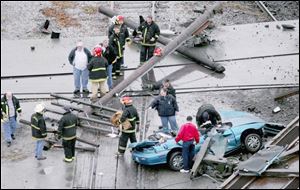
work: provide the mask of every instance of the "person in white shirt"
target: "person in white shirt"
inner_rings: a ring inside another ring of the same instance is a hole
[[[89,94],[88,88],[87,87],[89,76],[89,72],[87,68],[87,65],[92,57],[92,56],[89,50],[83,46],[83,44],[80,40],[77,44],[77,47],[72,50],[69,55],[68,59],[70,64],[73,65],[73,69],[74,81],[75,88],[74,92],[73,92],[76,97],[80,97],[80,92],[81,86],[82,84],[82,92],[85,94]]]

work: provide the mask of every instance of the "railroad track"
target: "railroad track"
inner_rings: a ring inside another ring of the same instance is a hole
[[[221,185],[221,189],[250,189],[260,184],[264,184],[264,185],[268,184],[268,186],[264,186],[264,188],[268,189],[269,188],[274,188],[278,189],[282,188],[287,189],[299,189],[299,178],[297,177],[288,178],[284,181],[280,183],[281,180],[278,179],[279,183],[276,183],[276,178],[271,181],[271,179],[268,183],[268,178],[263,178],[261,179],[257,177],[243,176],[241,176],[236,172],[231,176]],[[279,133],[269,142],[268,142],[266,146],[270,145],[287,146],[288,146],[289,150],[294,146],[299,146],[299,116],[298,116],[283,130]],[[297,161],[299,162],[299,157],[298,155]]]

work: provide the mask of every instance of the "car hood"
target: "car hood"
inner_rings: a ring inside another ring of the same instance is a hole
[[[128,148],[148,148],[155,145],[159,143],[159,141],[155,141],[145,140],[146,141],[132,143],[128,145]]]
[[[222,111],[224,110],[220,111],[220,114],[222,118],[222,122],[224,123],[227,122],[231,122],[233,127],[244,125],[246,125],[256,123],[265,123],[265,121],[251,114],[246,112],[236,111]]]

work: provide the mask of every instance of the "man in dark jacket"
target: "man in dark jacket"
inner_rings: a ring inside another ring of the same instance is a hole
[[[107,73],[108,76],[107,83],[110,91],[113,87],[112,74],[113,63],[116,59],[117,56],[115,54],[112,48],[113,47],[108,46],[108,43],[106,39],[101,45],[103,52],[103,57],[105,57],[108,62]]]
[[[213,105],[209,104],[203,104],[198,110],[198,111],[196,115],[196,121],[199,128],[205,128],[207,129],[205,133],[209,131],[210,129],[218,124],[221,124],[222,122],[221,116],[220,115],[216,110]]]
[[[13,96],[12,92],[6,92],[2,98],[1,99],[1,124],[3,125],[4,129],[4,136],[8,147],[11,146],[12,139],[15,140],[15,136],[14,136],[16,128],[17,128],[17,114],[18,112],[20,116],[22,110],[21,109],[19,101],[15,96]]]
[[[142,64],[148,60],[153,56],[154,48],[155,50],[156,43],[158,39],[160,34],[160,30],[157,24],[152,20],[152,16],[147,16],[146,21],[141,24],[138,28],[137,33],[141,34],[142,36],[141,48],[140,55],[140,64]]]
[[[43,156],[42,157],[42,153],[44,145],[44,139],[47,137],[45,120],[43,116],[43,115],[45,111],[45,106],[42,104],[37,104],[34,110],[35,112],[31,117],[31,121],[32,137],[35,141],[36,139],[35,157],[38,159],[36,160],[43,160],[47,158]]]
[[[194,148],[195,150],[194,144],[194,140],[198,145],[200,136],[196,126],[192,123],[192,118],[193,117],[189,116],[187,118],[187,123],[181,126],[181,127],[175,140],[178,144],[179,141],[183,141],[182,146],[182,153],[184,168],[179,171],[182,173],[188,173],[190,168],[192,168],[192,164],[194,155]]]
[[[123,47],[125,43],[124,39],[124,34],[120,33],[120,29],[119,26],[114,26],[114,33],[110,36],[109,41],[109,45],[112,49],[115,55],[116,55],[116,59],[112,62],[113,66],[112,74],[113,78],[114,79],[116,79],[118,75],[119,76],[123,75],[123,73],[121,73],[121,64],[123,61]]]
[[[63,116],[60,120],[59,122],[58,133],[58,138],[61,138],[62,136],[62,142],[64,149],[65,158],[64,159],[65,162],[72,162],[75,158],[75,151],[76,135],[76,131],[78,123],[78,118],[76,115],[72,114],[69,106],[64,106],[64,108],[65,112]]]
[[[127,143],[129,138],[131,143],[137,142],[136,137],[136,124],[138,129],[139,127],[139,116],[136,109],[132,104],[132,99],[129,97],[124,97],[121,99],[121,103],[124,104],[123,112],[121,117],[120,119],[120,123],[123,123],[128,119],[132,127],[125,130],[123,127],[121,130],[121,135],[119,140],[119,144],[118,151],[117,155],[122,156],[125,152],[127,145]]]
[[[98,89],[100,89],[100,95],[103,96],[107,93],[108,89],[107,88],[107,81],[106,83],[107,77],[107,72],[106,70],[108,66],[108,63],[106,59],[102,57],[102,48],[100,47],[96,47],[95,49],[94,47],[93,54],[94,56],[91,60],[87,67],[90,72],[89,71],[89,76],[92,87],[92,95],[91,99],[94,103],[97,99]]]
[[[176,100],[172,95],[167,95],[167,93],[165,89],[161,89],[160,94],[151,104],[149,109],[154,109],[154,108],[158,111],[158,115],[160,116],[164,132],[168,133],[169,132],[170,132],[168,125],[169,122],[172,130],[171,133],[177,133],[178,127],[175,116],[176,114],[179,110]]]
[[[175,99],[176,97],[176,91],[173,87],[168,79],[166,79],[161,83],[162,82],[158,82],[154,84],[149,84],[145,86],[142,87],[148,89],[153,90],[158,90],[165,89],[167,91],[167,95],[172,95]]]
[[[122,35],[119,35],[123,38],[122,41],[123,42],[131,43],[131,39],[129,37],[129,33],[127,27],[124,23],[124,16],[120,15],[119,15],[115,17],[115,20],[113,24],[109,27],[108,34],[108,38],[110,38],[110,36],[114,34],[114,27],[116,26],[120,28],[120,34]],[[120,60],[123,62],[121,62],[121,66],[126,67],[124,64],[124,58]],[[125,49],[125,44],[126,43],[122,44],[122,47],[124,51]]]
[[[70,64],[73,65],[73,71],[75,88],[74,93],[73,91],[75,97],[80,97],[80,93],[81,85],[82,83],[82,91],[85,95],[90,93],[89,92],[87,88],[88,80],[89,71],[88,73],[87,65],[92,57],[90,52],[87,48],[83,47],[83,43],[81,41],[77,43],[77,47],[72,50],[69,55],[68,58]]]

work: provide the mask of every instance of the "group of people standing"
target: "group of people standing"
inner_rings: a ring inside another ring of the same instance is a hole
[[[100,97],[113,88],[113,82],[118,76],[122,76],[121,67],[127,67],[124,64],[124,52],[126,43],[131,43],[127,27],[124,24],[124,17],[120,15],[115,18],[114,23],[108,28],[108,39],[97,45],[90,52],[84,45],[82,41],[78,42],[76,47],[70,52],[68,57],[69,63],[73,66],[74,84],[75,86],[74,95],[78,97],[82,94],[88,95],[89,91],[87,86],[89,80],[91,83],[91,90],[92,92],[91,101],[96,102],[100,90]],[[154,99],[148,109],[156,109],[161,120],[163,131],[176,136],[175,142],[183,141],[183,153],[184,168],[181,172],[187,173],[191,167],[191,160],[193,156],[193,142],[199,143],[200,134],[196,125],[192,124],[193,117],[187,116],[187,123],[181,126],[180,131],[176,119],[176,114],[180,111],[176,99],[176,92],[167,78],[162,83],[150,84],[145,84],[143,87],[153,90],[159,90],[159,96]],[[59,121],[59,126],[57,132],[58,138],[62,138],[65,155],[64,161],[68,162],[72,162],[75,158],[76,129],[79,122],[77,116],[73,114],[68,106],[64,106],[65,113]],[[120,156],[124,154],[129,139],[131,143],[136,142],[135,133],[139,127],[139,115],[130,97],[124,97],[120,99],[123,106],[123,111],[120,119],[120,123],[124,123],[127,119],[130,123],[128,128],[121,128],[121,132],[117,154]],[[18,113],[21,114],[21,108],[18,99],[13,96],[11,92],[6,92],[1,101],[1,122],[4,127],[5,140],[9,148],[13,139],[15,139],[16,120]],[[157,24],[153,21],[151,16],[148,16],[144,22],[137,28],[136,34],[140,36],[140,66],[152,57],[160,34],[160,30]],[[36,141],[35,156],[38,160],[42,160],[46,159],[42,153],[47,132],[44,115],[46,109],[43,104],[37,104],[34,110],[35,113],[31,116],[31,122],[32,136]],[[214,125],[220,122],[221,118],[212,105],[207,105],[199,108],[196,119],[198,127],[206,125],[209,120]]]
[[[75,87],[74,94],[75,97],[80,97],[82,92],[85,97],[90,93],[87,87],[89,80],[91,83],[92,98],[91,96],[92,103],[96,101],[98,96],[98,88],[100,92],[101,97],[113,88],[113,80],[117,80],[117,77],[122,76],[121,67],[126,68],[127,67],[124,63],[124,52],[126,43],[130,45],[131,41],[128,30],[124,22],[124,16],[119,15],[114,18],[113,23],[108,30],[108,41],[106,40],[98,44],[90,51],[84,46],[82,41],[78,42],[76,47],[70,52],[68,58],[69,62],[73,67],[74,83]],[[148,16],[146,20],[137,28],[137,34],[140,38],[140,65],[150,59],[153,55],[157,40],[160,34],[159,26],[153,21],[151,16]]]

